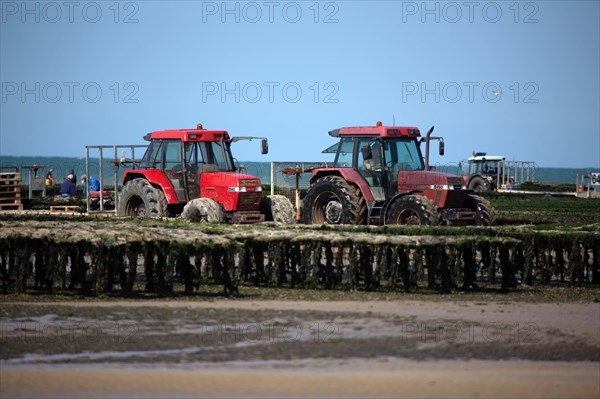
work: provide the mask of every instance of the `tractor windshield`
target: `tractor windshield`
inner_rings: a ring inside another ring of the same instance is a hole
[[[200,151],[199,158],[199,162],[204,164],[213,165],[217,171],[234,171],[233,166],[233,161],[228,143],[224,142],[198,142]]]
[[[400,171],[409,171],[424,170],[424,165],[422,155],[417,141],[413,138],[399,138],[395,139],[387,139],[383,141],[384,145],[384,151],[385,163],[391,170]]]

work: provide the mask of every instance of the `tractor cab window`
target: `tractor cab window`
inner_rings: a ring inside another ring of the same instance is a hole
[[[402,138],[386,140],[384,144],[384,155],[386,164],[391,171],[395,172],[424,170],[424,166],[421,153],[420,148],[415,139]]]
[[[383,200],[385,197],[385,193],[383,187],[383,169],[381,151],[381,144],[379,138],[362,138],[358,140],[357,165],[357,169],[371,188],[372,194],[376,200]]]
[[[198,158],[197,143],[195,142],[188,142],[186,143],[185,144],[185,154],[186,164],[188,168],[191,167],[197,167],[198,162]]]
[[[352,167],[353,163],[353,159],[354,141],[350,138],[343,138],[339,144],[338,151],[335,162],[335,166],[340,167]]]
[[[498,174],[498,162],[488,162],[486,165],[485,172],[491,175],[495,175]]]
[[[381,172],[382,168],[381,151],[380,143],[379,139],[361,139],[358,143],[358,156],[357,163],[358,169],[362,170],[371,171],[376,171]]]
[[[233,171],[231,165],[233,165],[233,161],[228,144],[224,142],[200,142],[200,152],[199,156],[201,157],[202,167],[204,171]]]
[[[140,166],[143,169],[150,169],[155,168],[160,166],[162,159],[161,148],[162,150],[162,141],[151,141],[141,161]]]
[[[488,164],[484,161],[476,161],[472,163],[471,162],[471,167],[470,174],[487,174],[488,172]]]
[[[182,167],[182,142],[178,140],[166,140],[165,142],[164,165],[164,169],[180,170]]]

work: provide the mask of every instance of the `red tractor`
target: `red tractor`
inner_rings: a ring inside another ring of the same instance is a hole
[[[201,220],[213,222],[254,223],[269,220],[291,223],[295,221],[295,214],[292,206],[288,199],[282,196],[272,196],[263,198],[261,181],[258,177],[241,173],[233,158],[230,148],[231,143],[240,140],[260,139],[262,154],[268,153],[268,143],[266,138],[250,137],[230,137],[226,130],[205,130],[200,123],[196,129],[187,129],[158,131],[147,134],[144,139],[150,142],[140,163],[132,169],[125,171],[123,178],[123,188],[120,195],[117,210],[118,216],[163,217],[180,215],[191,220]]]
[[[418,128],[412,127],[382,126],[380,121],[376,126],[339,128],[329,132],[330,136],[340,138],[339,142],[323,151],[323,153],[335,153],[335,162],[332,168],[321,168],[314,170],[310,181],[311,185],[304,198],[302,216],[306,224],[358,224],[381,225],[388,224],[411,225],[464,225],[468,224],[483,225],[495,225],[495,213],[490,203],[484,198],[473,194],[468,190],[462,177],[432,171],[429,165],[429,145],[431,140],[438,140],[440,156],[444,153],[443,137],[432,137],[433,126],[422,139]],[[424,141],[426,145],[425,161],[419,146]]]

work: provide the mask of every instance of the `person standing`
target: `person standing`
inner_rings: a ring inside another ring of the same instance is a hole
[[[55,180],[52,175],[52,174],[54,170],[53,168],[50,168],[49,171],[46,176],[45,181],[45,185],[48,187],[54,186]]]

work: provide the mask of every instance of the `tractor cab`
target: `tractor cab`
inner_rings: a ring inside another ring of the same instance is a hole
[[[163,131],[151,133],[143,137],[150,143],[140,165],[140,169],[157,169],[162,171],[172,186],[175,196],[179,202],[185,202],[200,196],[200,176],[205,172],[235,172],[236,170],[230,148],[230,139],[227,131],[195,131],[178,130],[174,131]]]
[[[334,145],[323,151],[323,153],[335,153],[334,168],[351,168],[358,172],[369,187],[375,201],[384,201],[398,194],[400,176],[406,172],[424,171],[428,169],[423,157],[420,145],[426,139],[421,139],[419,129],[415,127],[384,127],[379,123],[374,127],[357,127],[336,129],[329,132],[331,137],[340,137],[340,141]],[[443,138],[435,137],[440,140],[440,154],[443,154]]]

